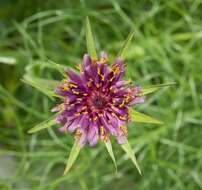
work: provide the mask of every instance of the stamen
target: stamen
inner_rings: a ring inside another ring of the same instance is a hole
[[[118,117],[122,120],[127,120],[126,117],[122,116],[120,116]]]
[[[102,57],[100,60],[100,63],[103,64],[106,62],[106,59]]]
[[[123,100],[121,104],[120,103],[119,107],[123,107],[125,103],[125,100]]]
[[[77,94],[77,95],[81,93],[74,90],[72,90],[73,94]]]
[[[81,109],[81,110],[85,110],[87,107],[88,106],[83,106]]]
[[[98,66],[97,71],[98,75],[102,74],[101,73],[101,71],[99,67]]]
[[[69,84],[70,87],[78,88],[78,86],[76,84],[70,83]]]
[[[102,124],[100,127],[101,135],[104,135],[104,126]]]
[[[63,86],[63,90],[68,90],[69,89],[68,84],[67,86]]]
[[[100,83],[96,83],[96,87],[98,88],[102,86],[101,85]]]
[[[86,115],[90,112],[86,111],[82,113],[82,114]]]
[[[97,71],[98,75],[100,76],[102,81],[104,81],[104,75],[101,74],[101,71],[99,67],[98,66]]]
[[[132,97],[128,96],[126,97],[126,101],[127,101]]]
[[[116,115],[113,111],[111,114],[114,118]]]
[[[111,83],[115,77],[115,74],[110,80]]]
[[[77,98],[78,101],[83,101],[83,99],[81,98]]]
[[[128,81],[128,84],[131,84],[132,82],[132,80],[130,78]]]
[[[101,80],[104,81],[104,75],[99,75],[101,76]]]
[[[74,116],[80,116],[80,112],[76,113],[75,112]]]

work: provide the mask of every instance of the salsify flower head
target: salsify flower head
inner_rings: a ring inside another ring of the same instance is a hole
[[[63,101],[51,110],[58,113],[44,122],[38,124],[28,131],[30,134],[49,127],[57,123],[64,125],[58,129],[62,132],[67,132],[74,133],[76,139],[70,153],[64,174],[68,173],[75,161],[82,147],[87,143],[91,146],[93,146],[97,144],[99,140],[104,141],[107,150],[114,163],[116,170],[117,170],[116,162],[109,136],[114,136],[137,168],[141,175],[141,171],[131,146],[127,139],[128,130],[126,125],[131,121],[162,125],[163,122],[137,111],[133,108],[130,107],[135,104],[144,102],[144,96],[162,88],[162,87],[169,86],[176,84],[175,82],[154,85],[142,88],[133,84],[130,80],[124,80],[123,78],[126,67],[124,60],[126,53],[134,34],[134,30],[129,34],[120,51],[118,56],[110,66],[106,54],[102,51],[98,59],[95,47],[89,20],[87,17],[86,22],[86,32],[87,52],[90,54],[85,54],[83,58],[83,63],[79,65],[79,72],[69,69],[66,70],[65,77],[69,76],[57,85],[58,81],[50,81],[50,85],[47,85],[48,80],[34,78],[29,76],[24,76],[24,81],[50,97],[60,97]],[[57,69],[60,73],[64,74],[64,66],[62,66],[53,62],[51,66]],[[55,92],[52,91],[52,86],[57,84]]]
[[[75,138],[79,143],[82,146],[88,142],[90,146],[96,145],[99,140],[104,141],[108,141],[110,135],[114,136],[117,140],[119,144],[125,143],[128,134],[127,123],[130,122],[130,106],[135,104],[144,102],[144,96],[140,95],[142,91],[141,87],[133,85],[130,80],[124,80],[123,78],[126,67],[124,60],[120,58],[116,58],[113,64],[109,66],[107,55],[102,51],[98,60],[93,59],[86,53],[83,58],[83,62],[79,68],[80,72],[73,71],[72,69],[67,69],[66,72],[69,78],[62,81],[60,85],[55,89],[56,93],[62,97],[62,103],[53,108],[52,111],[59,111],[59,114],[56,118],[56,122],[64,125],[59,130],[63,132],[67,131],[75,134]]]

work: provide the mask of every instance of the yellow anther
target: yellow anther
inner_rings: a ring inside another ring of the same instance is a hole
[[[111,90],[112,90],[113,86],[112,86],[108,89]]]
[[[75,91],[73,91],[73,94],[77,94],[78,96],[79,92]]]
[[[128,84],[131,84],[132,82],[132,80],[130,78],[128,81]]]
[[[103,64],[106,62],[106,59],[102,57],[100,60],[100,63]]]
[[[102,81],[104,81],[104,75],[100,75]]]
[[[86,111],[81,114],[85,114],[84,115],[88,114],[88,111]]]
[[[116,65],[113,69],[112,67],[112,71],[115,75],[116,74],[120,71],[120,68],[117,66]]]
[[[70,88],[67,86],[63,86],[63,90],[68,90]]]
[[[111,114],[114,118],[116,115],[116,114],[112,112]]]
[[[84,96],[88,96],[88,94],[87,93],[83,93]]]
[[[98,66],[97,71],[98,75],[102,74],[101,73],[101,71],[99,67]]]
[[[126,117],[122,116],[120,116],[118,117],[122,120],[126,120]]]
[[[124,106],[125,102],[125,100],[123,100],[121,104],[118,106],[120,107]]]
[[[127,101],[132,97],[128,96],[126,97],[126,101]]]
[[[82,101],[84,99],[80,98],[77,98],[78,101]]]
[[[114,75],[110,80],[111,83],[114,78]]]
[[[69,105],[72,107],[76,105],[73,103]]]
[[[104,135],[104,126],[102,124],[100,127],[101,135]]]
[[[96,83],[96,87],[98,88],[102,86],[101,85],[100,83]]]
[[[99,118],[97,116],[92,119],[95,121]]]
[[[70,83],[69,86],[72,87],[77,88],[79,87],[75,84]]]
[[[78,112],[79,113],[75,113],[74,116],[80,116],[80,113]]]
[[[81,109],[81,110],[85,110],[87,107],[88,106],[83,106]]]
[[[116,109],[116,108],[113,104],[111,107],[112,109]]]

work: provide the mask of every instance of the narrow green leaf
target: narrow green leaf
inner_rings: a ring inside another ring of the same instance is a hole
[[[59,85],[59,81],[43,79],[29,76],[27,75],[25,75],[23,79],[21,80],[25,83],[35,88],[40,91],[46,95],[51,98],[54,97],[58,97],[58,96],[54,91],[55,88]]]
[[[81,149],[81,146],[77,143],[79,142],[75,141],[73,146],[70,152],[70,153],[66,167],[64,171],[63,175],[66,175],[69,171],[73,165],[76,160],[76,159],[78,156]]]
[[[133,109],[131,109],[131,113],[132,121],[144,123],[149,123],[161,125],[164,124],[163,122],[157,119],[151,117],[145,114],[138,112]]]
[[[6,64],[9,65],[15,65],[17,62],[15,58],[13,57],[4,56],[0,56],[0,63]]]
[[[86,36],[87,50],[89,54],[93,59],[97,60],[97,55],[94,42],[93,35],[91,29],[91,27],[90,22],[88,16],[86,19],[86,29],[85,27],[86,32]]]
[[[32,128],[28,131],[29,134],[34,133],[40,130],[51,127],[52,125],[56,124],[55,117],[56,115],[53,116],[49,118],[49,119],[42,122],[38,124]]]
[[[117,174],[117,166],[115,158],[112,147],[110,140],[109,139],[106,143],[105,141],[105,145],[110,156],[114,164],[116,172]]]
[[[58,64],[51,60],[47,60],[49,61],[44,65],[50,68],[52,68],[58,70],[66,79],[67,75],[65,72],[65,69],[68,68],[64,65]]]
[[[138,164],[134,153],[127,139],[126,142],[127,143],[121,144],[121,146],[125,152],[126,152],[128,156],[132,161],[136,167],[138,171],[140,174],[141,175],[142,175],[141,172],[140,168]]]
[[[136,32],[132,31],[131,31],[128,36],[124,43],[123,44],[121,49],[118,55],[120,57],[123,59],[125,58],[127,51],[128,47],[129,47],[134,36],[134,33]]]
[[[169,83],[154,85],[152,85],[147,87],[143,87],[143,93],[139,94],[141,95],[144,95],[149,94],[158,90],[164,87],[176,85],[178,83],[174,82],[169,82]]]

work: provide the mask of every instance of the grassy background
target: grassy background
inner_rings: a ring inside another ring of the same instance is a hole
[[[58,1],[50,0],[45,1],[35,0],[0,0],[0,117],[0,190],[62,190],[67,189],[84,190],[91,189],[95,190],[122,189],[127,190],[140,189],[169,189],[183,189],[193,190],[202,189],[202,109],[202,85],[202,0],[151,1],[147,0],[140,1],[126,0],[78,1],[62,0]],[[67,155],[73,143],[73,139],[71,135],[60,134],[53,128],[41,131],[33,135],[28,135],[26,131],[33,126],[51,115],[50,110],[59,100],[51,100],[35,89],[26,85],[20,80],[24,74],[51,79],[61,79],[62,77],[58,72],[44,65],[48,59],[68,66],[81,62],[82,54],[86,51],[84,33],[84,20],[87,15],[90,16],[93,30],[95,34],[97,49],[104,50],[114,57],[132,27],[136,30],[135,38],[127,54],[128,69],[126,75],[138,84],[143,85],[162,83],[168,81],[175,81],[179,83],[176,87],[166,88],[154,94],[148,96],[144,105],[137,106],[137,109],[162,120],[167,124],[165,126],[145,125],[137,123],[131,124],[129,128],[129,141],[133,146],[143,173],[141,178],[131,162],[118,145],[113,141],[114,150],[118,166],[118,174],[115,175],[113,164],[107,152],[101,143],[95,148],[86,148],[82,150],[76,163],[69,174],[65,176],[61,175],[65,165]],[[5,57],[14,62],[12,65],[5,61]]]

